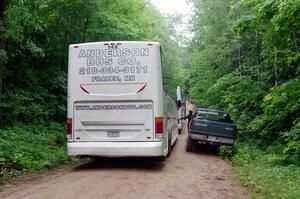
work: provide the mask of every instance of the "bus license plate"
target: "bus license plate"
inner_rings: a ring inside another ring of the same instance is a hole
[[[107,133],[107,137],[119,137],[119,133],[120,135],[119,131],[108,131]]]

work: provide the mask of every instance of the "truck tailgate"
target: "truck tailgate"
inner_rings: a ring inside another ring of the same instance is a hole
[[[222,137],[233,138],[235,137],[235,134],[236,128],[234,124],[231,124],[223,122],[211,121],[207,120],[193,119],[190,131],[193,133],[204,134],[209,135]]]

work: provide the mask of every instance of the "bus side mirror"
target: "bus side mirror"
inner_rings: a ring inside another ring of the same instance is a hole
[[[181,100],[177,100],[177,108],[179,109],[182,105]]]

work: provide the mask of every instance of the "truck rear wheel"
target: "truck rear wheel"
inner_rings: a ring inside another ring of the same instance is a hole
[[[188,137],[186,145],[186,151],[189,152],[194,152],[196,150],[197,142],[194,141],[196,140],[194,140],[189,137]]]

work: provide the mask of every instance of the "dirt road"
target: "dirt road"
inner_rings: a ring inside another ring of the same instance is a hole
[[[163,163],[157,163],[140,159],[113,159],[93,161],[89,161],[80,165],[52,171],[44,177],[34,180],[27,180],[17,185],[8,185],[3,192],[0,192],[0,198],[8,198],[19,199],[23,198],[30,199],[32,198],[37,199],[78,199],[82,198],[95,199],[105,198],[112,199],[125,199],[129,198],[144,199],[176,198],[181,199],[189,198],[194,199],[206,198],[211,199],[236,198],[242,198],[247,196],[247,190],[241,187],[233,178],[233,169],[226,162],[222,160],[212,151],[203,150],[193,153],[189,153],[185,152],[185,142],[187,134],[185,130],[180,136],[172,152],[172,156]]]

